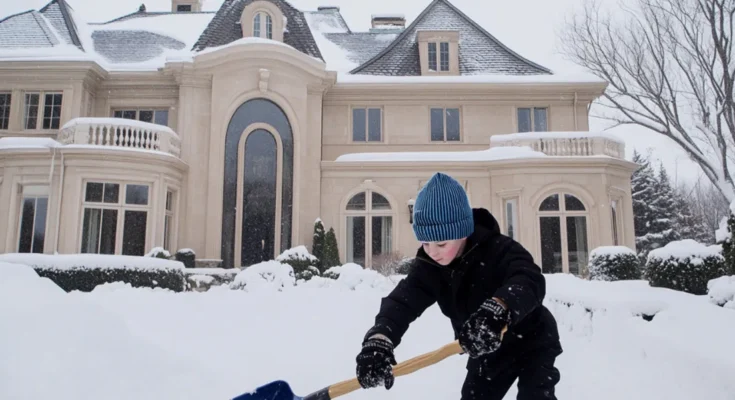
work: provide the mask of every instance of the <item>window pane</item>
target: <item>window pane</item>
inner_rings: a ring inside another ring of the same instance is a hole
[[[38,197],[36,200],[35,221],[33,233],[33,240],[32,253],[43,253],[45,238],[45,232],[47,215],[48,199],[47,197]]]
[[[113,117],[116,118],[122,118],[123,116],[123,111],[117,110],[113,112]]]
[[[25,97],[25,124],[24,122],[25,129],[37,129],[37,122],[39,102],[40,94],[26,94]]]
[[[513,239],[516,239],[516,234],[517,218],[516,211],[517,203],[515,199],[511,199],[505,201],[505,214],[506,228],[507,236]]]
[[[615,205],[614,204],[611,208],[611,223],[612,227],[613,243],[615,246],[619,245],[618,235],[617,218],[617,213]],[[614,201],[613,204],[615,203]]]
[[[449,71],[449,43],[445,42],[442,42],[440,46],[440,61],[441,71]]]
[[[172,217],[168,215],[166,217],[165,215],[164,226],[164,236],[163,240],[164,240],[163,245],[164,249],[168,250],[172,250],[170,247],[170,238],[171,232],[170,232],[172,221]]]
[[[30,253],[32,248],[33,232],[35,209],[36,206],[35,197],[23,198],[23,202],[20,225],[20,232],[18,252],[23,253]]]
[[[154,123],[165,126],[168,126],[168,110],[156,110],[155,112],[154,119]]]
[[[534,131],[543,132],[547,131],[547,108],[534,108]]]
[[[390,205],[388,201],[385,197],[378,193],[372,192],[372,209],[375,210],[389,210],[391,209]]]
[[[125,211],[124,219],[122,253],[124,255],[136,255],[141,256],[145,254],[146,220],[147,212],[143,211]]]
[[[354,108],[353,111],[353,122],[352,126],[353,134],[353,141],[366,141],[366,110],[362,108]]]
[[[104,183],[104,203],[119,203],[119,184],[113,183]]]
[[[102,202],[103,192],[103,183],[92,182],[88,182],[86,185],[85,201],[90,202]]]
[[[62,94],[46,94],[44,102],[43,129],[58,129],[59,127],[61,112]]]
[[[272,39],[272,19],[270,15],[266,15],[266,36],[268,39]]]
[[[347,262],[354,263],[365,267],[365,243],[365,216],[347,216],[347,240],[346,253]]]
[[[348,203],[346,209],[349,210],[362,210],[362,211],[366,210],[366,197],[365,192],[361,192],[352,197]]]
[[[558,273],[563,271],[562,264],[562,255],[561,238],[560,217],[540,217],[541,240],[542,262],[542,273]]]
[[[116,235],[118,212],[117,210],[103,210],[102,219],[102,225],[100,243],[100,254],[114,254],[115,252]]]
[[[260,37],[260,13],[259,13],[254,16],[253,25],[253,36],[256,37]]]
[[[269,132],[259,128],[249,135],[245,144],[244,169],[244,179],[242,203],[242,240],[240,246],[240,254],[242,266],[248,266],[267,260],[273,259],[275,255],[277,166],[277,145],[275,137]]]
[[[127,184],[126,187],[126,204],[141,205],[148,205],[148,189],[149,189],[147,185],[141,185]]]
[[[559,203],[559,196],[557,193],[546,198],[542,203],[539,208],[539,211],[558,211],[560,210]]]
[[[0,130],[6,130],[9,128],[10,110],[11,98],[11,94],[0,94]]]
[[[458,108],[447,108],[446,111],[446,131],[447,129],[446,137],[447,141],[460,141],[460,113]]]
[[[388,216],[376,216],[372,218],[372,229],[371,236],[372,254],[373,256],[386,255],[392,252],[392,217]],[[373,268],[380,267],[375,264],[381,262],[379,257],[373,257]]]
[[[431,141],[444,141],[444,109],[440,108],[431,108]]]
[[[518,108],[517,112],[518,128],[518,132],[527,132],[531,131],[531,113],[529,108]]]
[[[102,209],[85,208],[82,228],[83,229],[82,236],[81,253],[96,253],[99,246],[99,239]]]
[[[569,194],[565,194],[565,209],[568,211],[585,211],[585,208],[583,204],[579,199],[574,196]]]
[[[370,108],[368,111],[368,141],[381,141],[381,109],[377,108]]]
[[[436,43],[428,43],[428,69],[431,71],[436,71],[437,69],[437,50]]]
[[[177,5],[177,11],[180,12],[190,12],[191,10],[191,5]]]
[[[173,194],[171,191],[167,191],[166,199],[166,203],[165,207],[167,211],[171,211],[172,210],[173,202]]]
[[[153,121],[153,116],[154,112],[151,110],[141,110],[139,113],[139,120],[143,122],[147,122],[152,123]]]
[[[136,119],[137,111],[133,110],[124,110],[122,113],[122,118],[135,120]]]
[[[587,235],[586,217],[582,216],[575,216],[573,217],[566,217],[567,229],[567,241],[569,260],[569,272],[573,274],[578,275],[586,271],[588,258]]]

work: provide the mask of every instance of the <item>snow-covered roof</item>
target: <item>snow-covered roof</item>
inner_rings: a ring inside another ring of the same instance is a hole
[[[492,161],[525,158],[534,158],[547,157],[544,153],[535,151],[528,147],[504,147],[473,151],[443,151],[421,152],[389,152],[367,153],[358,153],[346,154],[338,157],[335,161],[338,162],[420,162],[424,161],[439,162],[460,162],[483,161]]]

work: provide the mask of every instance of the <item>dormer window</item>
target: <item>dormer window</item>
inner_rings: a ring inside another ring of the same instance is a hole
[[[261,0],[256,0],[246,6],[244,9],[240,20],[243,37],[254,37],[274,40],[282,42],[285,25],[285,19],[279,7],[271,1]]]
[[[171,0],[171,12],[182,13],[201,12],[201,6],[202,0]]]
[[[459,64],[458,49],[459,31],[420,31],[416,34],[419,47],[420,62],[422,75],[459,75]]]
[[[253,21],[253,37],[264,37],[268,39],[273,39],[273,24],[272,17],[267,13],[263,12],[259,12],[255,14]]]
[[[191,12],[192,10],[192,9],[191,5],[187,4],[185,5],[178,5],[177,8],[177,12]]]

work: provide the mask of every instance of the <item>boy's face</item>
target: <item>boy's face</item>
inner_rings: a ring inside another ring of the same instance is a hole
[[[449,265],[462,251],[466,242],[466,238],[440,242],[426,242],[422,243],[423,249],[434,261],[443,266]]]

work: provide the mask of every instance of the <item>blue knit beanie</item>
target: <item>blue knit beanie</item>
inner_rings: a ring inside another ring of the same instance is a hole
[[[460,239],[470,236],[474,230],[473,214],[466,194],[463,187],[456,180],[449,176],[441,173],[436,173],[420,191],[414,205],[413,215],[414,219],[413,228],[417,240],[421,242],[436,242]]]

